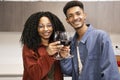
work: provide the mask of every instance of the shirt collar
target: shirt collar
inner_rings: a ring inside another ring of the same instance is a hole
[[[87,39],[90,34],[89,32],[90,32],[94,29],[92,25],[89,24],[88,27],[87,31],[85,33],[81,39],[80,42],[82,42],[84,44],[87,40]],[[76,32],[73,38],[73,43],[75,43],[77,35],[77,34]]]

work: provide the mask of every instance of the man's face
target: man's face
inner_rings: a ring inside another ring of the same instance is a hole
[[[86,14],[84,12],[79,6],[74,6],[76,7],[72,7],[67,10],[67,14],[65,15],[67,15],[67,19],[66,19],[69,24],[74,28],[77,29],[82,27],[84,23],[86,18]]]

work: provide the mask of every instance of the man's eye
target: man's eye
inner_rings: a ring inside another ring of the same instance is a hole
[[[73,15],[68,15],[68,18],[71,18],[72,16]]]
[[[77,15],[81,15],[81,13],[77,13]]]

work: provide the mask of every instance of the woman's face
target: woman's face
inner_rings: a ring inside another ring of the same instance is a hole
[[[43,16],[43,17],[40,18],[38,28],[38,32],[40,36],[42,41],[45,40],[49,40],[50,37],[53,31],[52,23],[50,21],[48,17]]]

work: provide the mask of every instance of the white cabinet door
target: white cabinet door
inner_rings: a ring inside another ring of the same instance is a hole
[[[22,80],[22,77],[0,77],[0,80]]]

